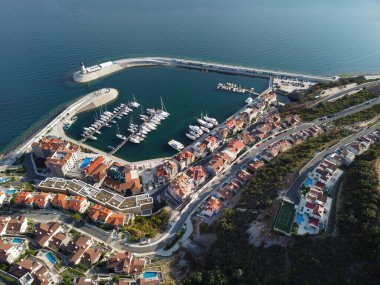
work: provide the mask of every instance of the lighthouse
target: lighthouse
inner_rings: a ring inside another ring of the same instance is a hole
[[[87,73],[87,71],[85,67],[83,62],[81,62],[81,73],[82,75],[86,73]]]

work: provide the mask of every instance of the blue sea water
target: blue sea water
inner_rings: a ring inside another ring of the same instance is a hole
[[[380,1],[371,0],[356,1],[352,0],[324,0],[316,1],[294,0],[241,0],[237,1],[221,0],[189,0],[185,1],[171,0],[147,0],[143,1],[127,0],[89,0],[85,1],[67,0],[0,0],[0,87],[0,151],[15,144],[20,138],[20,134],[30,134],[60,108],[67,103],[92,90],[93,86],[73,84],[69,79],[72,72],[77,69],[80,61],[92,64],[114,59],[138,56],[173,56],[282,70],[321,74],[380,72],[380,16]],[[143,79],[149,85],[145,75],[141,79],[135,78],[136,85]]]

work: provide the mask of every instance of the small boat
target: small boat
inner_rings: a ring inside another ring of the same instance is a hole
[[[111,128],[109,127],[113,127],[107,123],[105,126]]]
[[[204,132],[209,133],[210,131],[211,130],[203,126],[200,126],[200,127]]]
[[[114,120],[111,120],[110,122],[116,124],[114,123],[118,123]]]
[[[188,132],[193,136],[197,138],[201,136],[196,132],[192,131]]]
[[[133,93],[132,92],[133,96],[133,102],[132,100],[129,104],[129,106],[136,108],[138,108],[140,105],[137,101]]]
[[[108,146],[109,149],[114,150],[116,148],[113,146]]]
[[[119,125],[117,125],[117,128],[116,137],[120,139],[125,140],[126,138],[126,136],[122,135],[120,132]]]
[[[186,132],[186,135],[189,139],[193,140],[193,141],[197,139],[197,137],[192,135],[193,134],[187,133]]]
[[[160,113],[165,119],[167,117],[171,114],[169,113],[168,113],[162,99],[162,97],[160,97],[161,104],[161,108]]]
[[[208,128],[212,128],[214,127],[212,123],[207,122],[199,118],[197,118],[197,122],[201,125]]]
[[[124,115],[128,115],[128,112],[126,111],[124,111],[120,114]]]
[[[78,118],[79,117],[75,116],[71,118],[71,121],[75,122]]]
[[[149,123],[144,123],[144,127],[145,125],[147,129],[148,128],[150,130],[155,130],[156,128],[153,124]]]
[[[88,137],[92,140],[96,140],[98,139],[94,136],[93,136]]]
[[[195,126],[189,125],[189,129],[196,132],[201,129],[200,128],[199,126]]]
[[[95,133],[100,134],[102,133],[98,130],[96,130]]]
[[[248,97],[245,101],[246,104],[251,104],[254,100],[250,97]]]
[[[134,128],[128,128],[128,131],[132,133],[135,133],[136,131],[136,129]]]
[[[115,117],[118,119],[122,119],[122,116],[119,115]]]
[[[137,135],[143,138],[146,138],[146,135],[142,133],[141,134],[141,130],[138,134],[137,132]]]
[[[148,134],[148,130],[147,132],[144,128],[141,128],[140,130],[140,134],[141,132],[142,134],[147,135]]]
[[[171,139],[168,143],[171,147],[178,151],[182,150],[184,147],[185,146],[181,143],[173,139]]]
[[[137,144],[141,142],[134,137],[132,137],[131,136],[130,141]]]

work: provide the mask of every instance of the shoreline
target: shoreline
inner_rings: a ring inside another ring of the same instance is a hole
[[[5,153],[1,154],[1,163],[4,165],[12,165],[16,159],[20,156],[21,153],[26,153],[29,149],[34,141],[38,140],[45,135],[49,134],[53,136],[54,130],[58,125],[62,126],[65,120],[69,120],[77,114],[86,111],[90,110],[112,101],[118,97],[118,92],[116,89],[108,88],[103,88],[92,92],[81,97],[65,108],[57,113],[59,114],[51,117],[46,124],[45,124],[34,133],[30,135],[16,146],[10,149]],[[58,136],[62,136],[61,135],[58,129]]]

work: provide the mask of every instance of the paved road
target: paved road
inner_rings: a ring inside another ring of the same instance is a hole
[[[302,171],[302,172],[294,182],[288,190],[285,196],[291,201],[298,205],[300,198],[298,194],[298,190],[299,188],[307,177],[309,172],[313,170],[314,168],[323,158],[332,153],[337,149],[353,141],[362,136],[370,133],[379,128],[380,124],[377,124],[356,134],[350,136],[343,139],[338,143],[331,147],[321,152],[317,155],[308,163],[308,167]]]
[[[252,148],[245,153],[231,165],[227,166],[225,170],[209,182],[201,189],[197,192],[193,194],[192,200],[184,208],[181,212],[178,218],[171,227],[168,232],[155,242],[145,245],[126,245],[122,246],[118,243],[113,244],[116,248],[142,254],[147,253],[151,253],[162,247],[182,228],[186,221],[206,198],[216,189],[229,180],[241,167],[246,165],[250,162],[252,158],[258,154],[270,145],[281,140],[294,133],[309,128],[314,124],[318,125],[335,120],[339,118],[368,108],[376,104],[380,103],[380,97],[354,107],[339,113],[325,120],[316,120],[311,123],[306,123],[286,131],[272,138],[268,138],[262,141],[259,146]],[[56,220],[73,225],[73,220],[67,215],[61,213],[45,211],[46,212],[35,212],[28,214],[28,217],[37,221],[47,222]],[[106,243],[110,242],[110,235],[102,230],[87,224],[80,224],[76,223],[74,227]],[[329,151],[334,150],[340,146],[335,146],[321,153],[309,163],[310,168],[325,155],[329,153]],[[305,180],[300,177],[289,190],[287,194],[292,199],[296,199],[296,193],[294,189],[298,189],[296,184]],[[343,145],[361,135],[371,132],[373,127],[358,134],[342,140],[340,144]],[[304,173],[309,172],[306,169]]]
[[[331,96],[330,96],[323,98],[310,106],[308,107],[311,107],[321,103],[321,102],[333,100],[346,95],[350,93],[351,92],[355,91],[372,86],[372,85],[379,84],[380,82],[380,80],[376,80],[376,81],[369,82],[359,85],[353,87],[337,93]]]
[[[296,132],[307,129],[314,124],[319,125],[336,120],[340,118],[363,110],[371,107],[376,104],[380,104],[380,98],[376,98],[335,114],[329,118],[322,120],[318,119],[311,123],[306,123],[286,131],[275,137],[263,140],[259,146],[251,148],[248,152],[229,166],[212,181],[207,184],[204,187],[194,194],[193,198],[187,206],[182,211],[178,219],[168,232],[162,236],[159,240],[154,243],[145,245],[125,245],[124,248],[133,252],[140,253],[144,253],[153,252],[166,244],[167,240],[173,237],[183,226],[185,222],[208,196],[216,189],[224,183],[242,167],[248,164],[254,156],[258,154],[270,145],[283,139]],[[347,140],[343,140],[342,145],[347,143],[347,142],[356,138],[355,136],[350,136]],[[320,158],[328,153],[328,149],[320,154]],[[293,195],[294,190],[289,192],[289,195]],[[357,135],[358,137],[364,134],[365,132]]]

